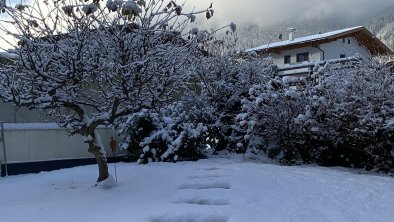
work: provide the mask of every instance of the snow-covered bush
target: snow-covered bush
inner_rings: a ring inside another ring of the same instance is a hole
[[[222,56],[214,55],[202,59],[196,63],[196,69],[195,69],[197,89],[188,95],[185,102],[189,108],[189,110],[197,121],[207,126],[208,130],[206,137],[210,147],[217,151],[226,149],[241,152],[245,151],[244,147],[239,145],[238,141],[243,137],[242,130],[237,124],[235,120],[236,115],[241,111],[241,100],[248,96],[248,89],[254,84],[260,84],[266,80],[268,75],[273,75],[275,69],[270,60],[263,60],[250,55],[246,55],[242,58],[226,55]]]
[[[147,163],[153,161],[170,161],[172,162],[190,160],[197,160],[204,157],[204,149],[206,146],[203,137],[208,129],[201,124],[192,123],[189,116],[178,103],[174,104],[159,110],[150,110],[144,109],[140,112],[135,113],[123,121],[118,122],[119,134],[123,139],[122,148],[127,149],[130,155],[138,155],[138,163]]]
[[[315,163],[328,166],[344,166],[387,171],[393,170],[392,123],[394,116],[394,89],[393,74],[387,65],[383,66],[379,64],[367,64],[363,61],[353,63],[339,64],[327,64],[323,67],[316,67],[313,77],[317,81],[309,82],[302,79],[277,78],[273,79],[265,85],[258,85],[251,88],[249,92],[249,99],[243,101],[243,112],[237,116],[238,123],[247,129],[246,137],[250,140],[248,145],[250,149],[263,149],[270,157],[275,158],[284,164]],[[298,82],[299,87],[290,86],[289,82],[293,82]]]
[[[293,149],[298,143],[302,143],[303,139],[298,136],[297,129],[294,125],[295,117],[303,112],[306,102],[306,95],[301,91],[297,91],[289,86],[290,81],[285,78],[276,77],[261,85],[255,85],[249,89],[249,98],[242,100],[243,109],[243,113],[237,115],[236,119],[240,127],[242,127],[247,131],[243,141],[244,145],[253,150],[260,149],[267,153],[269,157],[276,158],[294,163],[301,159],[304,153],[300,153],[301,150]],[[306,81],[303,79],[298,79],[300,84]]]
[[[385,64],[349,63],[340,68],[334,68],[328,65],[315,74],[320,80],[318,85],[311,87],[308,93],[308,105],[306,109],[309,113],[304,120],[299,121],[299,126],[308,133],[310,138],[318,144],[312,144],[311,149],[315,149],[319,154],[317,162],[327,166],[337,165],[379,170],[388,170],[393,169],[393,158],[391,154],[392,148],[390,140],[388,122],[394,118],[394,83],[393,74]]]

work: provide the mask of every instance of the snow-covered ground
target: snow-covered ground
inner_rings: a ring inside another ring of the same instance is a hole
[[[89,221],[100,222],[112,221],[117,222],[220,222],[303,221],[335,222],[354,221],[383,222],[394,221],[394,178],[383,176],[357,174],[340,169],[313,167],[285,167],[268,164],[262,164],[222,159],[196,161],[173,164],[165,163],[155,163],[144,165],[121,163],[117,165],[119,182],[117,186],[109,191],[92,186],[97,170],[95,165],[37,174],[14,176],[0,179],[0,221],[17,222],[31,221],[36,222],[48,221],[65,222]]]

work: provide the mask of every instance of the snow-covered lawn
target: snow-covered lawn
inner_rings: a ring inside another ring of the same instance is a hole
[[[96,165],[43,173],[0,178],[0,221],[15,222],[31,221],[36,222],[50,221],[63,222],[91,221],[137,222],[141,221],[152,222],[239,222],[286,221],[319,222],[330,221],[335,222],[354,221],[383,222],[394,221],[394,178],[382,176],[364,175],[348,172],[342,169],[335,169],[315,167],[285,167],[267,164],[250,163],[223,159],[216,159],[173,164],[165,163],[155,163],[144,165],[121,163],[117,165],[119,181],[118,185],[110,191],[91,186],[97,173]]]

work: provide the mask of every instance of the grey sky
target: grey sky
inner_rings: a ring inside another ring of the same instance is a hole
[[[187,6],[195,6],[199,9],[208,7],[213,1],[215,11],[214,22],[223,25],[232,22],[243,24],[246,22],[251,22],[263,25],[268,25],[280,23],[295,22],[305,19],[309,20],[318,18],[331,20],[346,25],[358,25],[388,8],[394,7],[394,0],[186,0]],[[7,0],[7,2],[20,3],[21,0]],[[179,3],[185,0],[182,0],[178,0]]]
[[[241,0],[188,0],[186,4],[201,7],[208,7],[211,2],[214,2],[215,16],[215,22],[222,23],[234,22],[240,24],[247,22],[253,22],[262,25],[268,25],[286,22],[294,22],[306,19],[326,19],[341,23],[345,25],[358,25],[388,8],[394,7],[394,0]]]

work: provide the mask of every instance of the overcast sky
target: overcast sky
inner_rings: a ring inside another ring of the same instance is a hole
[[[321,19],[327,21],[331,21],[344,26],[351,26],[362,25],[366,21],[383,11],[390,8],[394,8],[394,0],[177,0],[178,4],[186,1],[187,8],[195,6],[196,9],[206,9],[213,2],[215,13],[214,17],[210,23],[217,27],[225,25],[234,22],[239,26],[248,23],[254,23],[262,26],[266,26],[278,24],[292,24],[304,20],[312,20]],[[7,2],[20,3],[22,0],[7,0]],[[0,47],[4,44],[0,42]]]
[[[187,5],[195,5],[199,7],[208,7],[212,1],[215,9],[216,22],[223,23],[234,22],[240,24],[247,22],[253,22],[262,25],[268,25],[286,22],[290,22],[305,19],[317,19],[315,18],[328,19],[337,22],[343,22],[344,25],[359,25],[368,19],[378,14],[388,8],[394,7],[394,0],[188,0]]]
[[[338,23],[342,23],[345,25],[360,25],[367,20],[388,8],[394,8],[394,0],[178,0],[179,3],[186,1],[186,5],[191,6],[196,6],[196,9],[207,8],[212,1],[215,10],[214,23],[222,25],[232,22],[243,24],[247,22],[251,22],[263,25],[267,25],[297,21],[305,19],[328,19]],[[7,0],[7,2],[20,3],[22,0]]]

